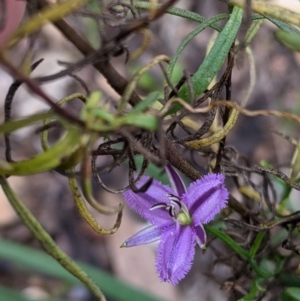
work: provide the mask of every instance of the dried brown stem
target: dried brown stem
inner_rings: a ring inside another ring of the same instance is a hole
[[[157,10],[154,17],[150,20],[146,18],[146,19],[139,20],[129,26],[116,37],[104,45],[99,51],[98,55],[101,60],[95,61],[92,64],[107,80],[112,87],[114,89],[121,95],[122,95],[128,83],[114,68],[110,63],[107,55],[107,60],[103,60],[103,59],[115,45],[130,34],[139,29],[145,27],[152,21],[160,17],[168,7],[169,7],[176,1],[175,0],[168,1]],[[182,172],[191,179],[194,180],[201,178],[203,176],[194,168],[180,155],[170,140],[165,135],[164,139],[166,150],[166,156],[172,165]],[[85,56],[95,53],[95,49],[86,42],[83,38],[79,36],[75,30],[71,27],[62,19],[52,23],[58,28],[68,41],[69,41]],[[244,217],[249,215],[249,210],[242,205],[234,198],[230,195],[229,204],[231,208],[239,213]],[[137,93],[133,92],[130,98],[129,102],[133,107],[141,101],[141,100]],[[40,8],[44,8],[48,6],[48,2],[45,0],[37,0]]]

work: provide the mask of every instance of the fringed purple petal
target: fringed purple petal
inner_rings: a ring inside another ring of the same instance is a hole
[[[145,228],[138,232],[134,235],[125,241],[121,246],[122,247],[129,247],[141,245],[151,243],[159,240],[162,234],[162,229],[152,225],[150,226]]]
[[[156,265],[157,271],[161,280],[165,282],[168,281],[172,283],[170,284],[176,285],[179,281],[183,279],[190,269],[191,267],[195,252],[195,233],[192,227],[180,226],[177,230],[175,224],[173,226],[164,231],[161,237],[161,241],[158,247],[156,261]]]
[[[165,169],[168,175],[169,180],[171,184],[173,190],[176,196],[180,197],[184,194],[186,193],[186,188],[184,183],[181,178],[176,171],[170,164],[166,164]]]
[[[207,239],[206,232],[202,224],[197,225],[199,226],[194,227],[194,229],[196,236],[196,241],[197,243],[201,249],[205,248],[206,241]]]
[[[197,181],[192,183],[189,187],[187,192],[182,199],[188,208],[193,220],[193,224],[197,227],[200,223],[205,224],[209,222],[225,207],[226,207],[229,194],[227,190],[224,186],[224,182],[225,178],[222,174],[210,174]]]
[[[153,224],[160,227],[164,227],[169,225],[174,222],[172,218],[168,212],[165,208],[160,208],[150,211],[150,208],[154,205],[163,202],[170,203],[169,198],[168,200],[167,195],[172,194],[172,190],[167,186],[163,185],[159,182],[154,179],[152,183],[146,192],[136,193],[135,194],[132,190],[128,190],[123,193],[123,195],[128,206],[148,221]],[[141,187],[146,183],[149,178],[147,177],[142,177],[138,184],[138,187]]]

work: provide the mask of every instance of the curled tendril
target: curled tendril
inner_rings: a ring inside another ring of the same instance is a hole
[[[116,232],[119,228],[121,224],[122,214],[122,206],[119,207],[119,212],[115,223],[111,229],[105,229],[101,226],[100,226],[92,215],[89,211],[82,196],[76,180],[74,177],[69,177],[68,179],[72,194],[74,198],[76,206],[79,211],[81,215],[93,230],[97,233],[103,235],[110,235]],[[74,170],[69,170],[70,173],[74,172]]]
[[[139,33],[143,35],[143,41],[140,47],[134,51],[134,52],[129,55],[128,60],[134,60],[141,56],[146,50],[149,46],[151,42],[152,35],[150,30],[144,28],[137,31],[137,33]]]
[[[293,181],[285,174],[277,169],[269,167],[266,167],[258,166],[256,164],[255,168],[260,171],[272,174],[276,176],[286,183],[287,184],[293,188],[300,191],[300,184],[297,183]]]
[[[118,108],[118,112],[121,113],[125,108],[131,96],[135,89],[139,79],[140,79],[142,75],[152,67],[157,64],[158,64],[163,61],[165,62],[169,62],[169,58],[167,56],[163,55],[158,55],[160,56],[155,57],[151,62],[142,68],[136,73],[128,84],[121,98],[120,103]]]
[[[107,235],[115,233],[120,226],[123,206],[120,204],[117,208],[103,206],[95,200],[92,193],[91,176],[90,168],[88,162],[89,151],[91,138],[86,137],[84,144],[78,146],[71,157],[59,167],[58,171],[62,170],[69,175],[69,184],[77,207],[80,213],[85,220],[97,233]],[[99,212],[103,214],[113,214],[118,213],[117,219],[115,225],[110,229],[105,229],[100,226],[88,210],[82,197],[76,180],[74,177],[74,170],[73,166],[77,165],[80,161],[82,164],[82,174],[83,192],[86,199],[91,206]],[[85,96],[79,93],[75,93],[64,98],[57,102],[60,107],[65,103],[77,98],[81,100],[86,104],[87,100]],[[41,144],[44,151],[49,150],[48,139],[48,130],[46,130],[41,132],[40,136],[41,138]],[[50,120],[46,119],[44,122],[44,127],[49,124]]]
[[[13,83],[10,87],[5,98],[4,109],[4,122],[8,122],[11,118],[12,101],[13,101],[15,94],[24,81],[18,79],[13,82]],[[13,160],[11,156],[11,149],[10,136],[9,132],[4,134],[5,148],[5,156],[7,161],[9,162],[13,162]],[[40,63],[42,63],[44,59],[41,59],[33,63],[31,67],[31,71],[33,71],[38,67]],[[5,2],[6,1],[2,2],[5,3]]]

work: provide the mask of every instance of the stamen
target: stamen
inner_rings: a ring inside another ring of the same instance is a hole
[[[182,224],[186,224],[184,223],[190,222],[188,211],[184,203],[181,202],[180,198],[174,195],[170,194],[166,196],[168,198],[170,202],[169,204],[161,202],[154,205],[148,209],[151,211],[162,208],[168,211],[169,215],[176,221],[179,217],[181,225]]]
[[[170,194],[166,196],[171,200],[180,202],[180,198],[174,195]]]
[[[149,208],[151,209],[149,209],[150,211],[155,210],[160,208],[164,208],[168,209],[168,205],[165,203],[158,203],[156,204]]]
[[[175,217],[175,215],[174,208],[170,206],[169,209],[169,214],[171,217]]]
[[[176,204],[179,208],[180,210],[182,207],[181,202],[177,200],[173,199],[169,199],[171,200],[171,205],[176,206]]]

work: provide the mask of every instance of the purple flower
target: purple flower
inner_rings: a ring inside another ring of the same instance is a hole
[[[173,189],[154,180],[146,192],[135,193],[130,190],[124,192],[125,199],[130,208],[135,211],[152,224],[148,227],[142,230],[124,242],[121,247],[130,247],[149,243],[160,240],[156,257],[156,268],[160,278],[164,282],[169,281],[174,285],[184,278],[191,267],[195,252],[195,244],[197,243],[201,248],[205,248],[206,238],[206,234],[203,225],[209,222],[226,206],[228,197],[228,192],[224,185],[224,176],[221,174],[213,174],[207,175],[191,184],[187,190],[182,180],[174,169],[169,164],[165,167]],[[140,184],[144,184],[150,179],[147,177],[142,177]]]

